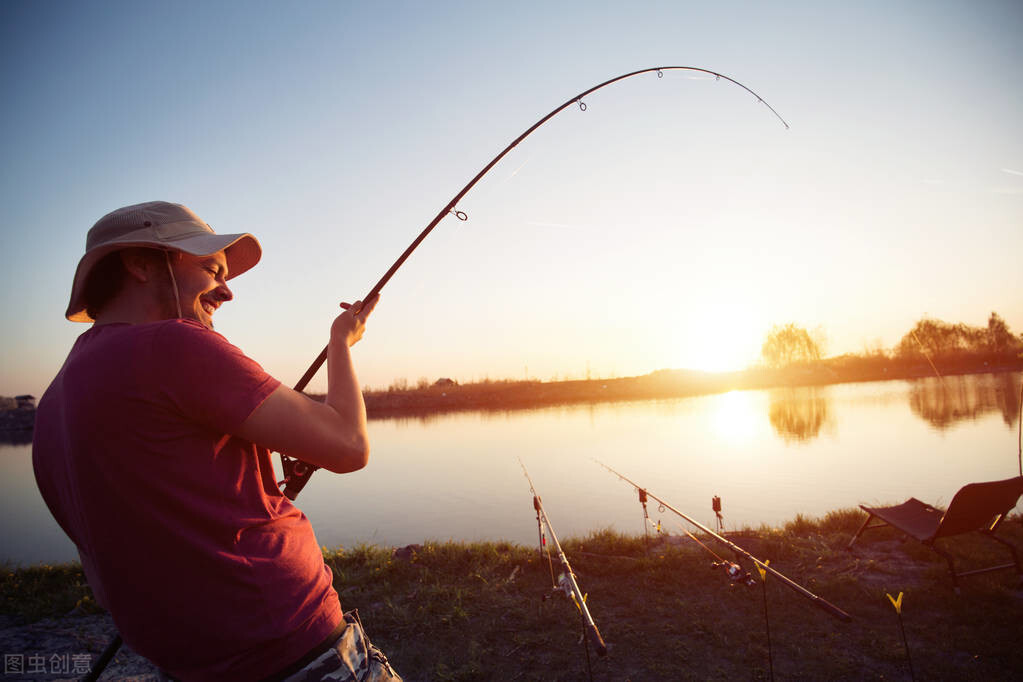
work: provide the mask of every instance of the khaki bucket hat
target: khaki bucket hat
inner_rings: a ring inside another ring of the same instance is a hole
[[[254,236],[247,233],[218,235],[191,210],[183,205],[160,201],[153,201],[120,208],[105,215],[88,231],[86,243],[86,251],[79,263],[74,278],[70,302],[66,312],[66,319],[77,322],[93,322],[87,313],[84,297],[85,285],[92,268],[107,254],[130,247],[144,247],[184,252],[196,256],[207,256],[224,250],[227,262],[229,279],[238,276],[257,264],[261,257],[261,246]]]

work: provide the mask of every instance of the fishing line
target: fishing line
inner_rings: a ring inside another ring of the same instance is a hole
[[[920,346],[923,354],[942,384],[943,389],[947,389],[944,379],[936,367],[929,354],[927,349],[917,336],[915,330],[910,330],[914,338]]]
[[[499,162],[514,148],[545,123],[566,108],[576,104],[583,113],[588,109],[582,98],[614,83],[644,74],[655,73],[660,81],[666,71],[685,71],[705,74],[714,77],[716,82],[723,80],[739,87],[754,97],[756,102],[763,105],[789,130],[789,125],[771,105],[755,92],[735,79],[717,72],[697,67],[685,66],[661,66],[642,69],[611,78],[572,97],[541,118],[516,138],[489,162],[442,208],[363,299],[364,303],[373,299],[418,246],[445,217],[452,215],[463,221],[469,218],[465,213],[456,209],[458,202]],[[281,483],[284,487],[284,495],[293,501],[317,467],[280,453],[284,479]],[[296,384],[294,390],[302,392],[325,361],[329,350],[325,347]]]
[[[712,550],[710,547],[701,541],[691,532],[679,523],[678,526],[682,529],[684,533],[707,551],[720,562],[726,562],[723,558]]]
[[[725,559],[715,552],[680,523],[677,523],[678,527],[691,539],[713,556],[717,561],[711,564],[713,568],[723,568],[729,580],[734,584],[743,584],[750,586],[755,584],[751,574],[743,569],[738,563]]]

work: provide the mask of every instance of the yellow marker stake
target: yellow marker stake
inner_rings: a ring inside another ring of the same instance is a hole
[[[769,658],[769,668],[770,678],[773,682],[773,650],[772,652],[769,624],[769,618],[767,604],[766,582],[767,568],[769,564],[769,560],[764,560],[763,563],[755,560],[754,565],[761,576],[763,601],[765,618],[765,631],[767,639]]]
[[[896,611],[899,624],[900,632],[902,637],[907,659],[907,663],[910,671],[911,679],[915,679],[915,673],[913,667],[907,638],[901,614],[901,610],[903,598],[903,592],[900,591],[897,598],[892,597],[888,592],[886,595],[893,605]]]

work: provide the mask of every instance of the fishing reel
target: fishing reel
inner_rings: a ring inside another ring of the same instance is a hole
[[[556,585],[551,591],[544,594],[542,598],[542,602],[545,602],[549,599],[553,599],[555,594],[560,593],[566,597],[571,599],[572,593],[571,584],[567,573],[563,572],[558,575],[556,582]]]
[[[740,565],[734,562],[724,561],[712,562],[712,568],[723,568],[732,586],[743,584],[747,586],[754,586],[756,583],[751,574],[743,569]]]
[[[539,616],[543,618],[544,606],[548,600],[555,599],[555,595],[560,594],[567,598],[571,598],[571,590],[568,584],[568,580],[565,573],[560,573],[556,581],[556,586],[552,586],[552,589],[542,594],[540,602],[537,606]]]
[[[283,488],[283,493],[288,499],[293,501],[304,487],[313,473],[318,467],[280,453],[281,464],[284,477],[277,485]]]

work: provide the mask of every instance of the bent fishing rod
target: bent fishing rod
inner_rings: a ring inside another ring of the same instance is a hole
[[[691,518],[627,477],[598,460],[594,459],[596,463],[603,467],[623,481],[631,485],[641,494],[641,498],[649,497],[657,501],[661,506],[677,515],[690,524],[726,546],[738,555],[743,556],[760,568],[776,577],[784,584],[802,596],[812,601],[815,605],[831,615],[845,622],[851,621],[852,617],[846,612],[801,586],[779,572],[765,561],[759,559],[746,550]]]
[[[614,83],[644,74],[655,73],[660,80],[666,71],[687,71],[705,74],[732,83],[753,95],[758,103],[765,105],[788,130],[789,125],[768,103],[755,92],[738,81],[717,72],[697,67],[683,66],[662,66],[642,69],[611,78],[572,97],[541,118],[516,138],[486,165],[446,204],[393,264],[362,300],[367,302],[373,299],[420,244],[445,217],[452,215],[463,221],[468,219],[467,215],[456,208],[459,201],[497,164],[514,148],[549,120],[575,103],[581,111],[586,111],[587,106],[583,98]],[[285,478],[281,483],[284,487],[284,494],[293,501],[317,467],[280,453]],[[325,347],[313,362],[293,389],[302,392],[325,361],[329,350]]]
[[[562,592],[572,600],[580,612],[584,622],[584,628],[599,656],[605,656],[607,652],[606,646],[598,629],[591,616],[586,603],[586,596],[579,587],[573,570],[558,540],[550,520],[543,507],[541,499],[536,492],[534,485],[522,460],[519,458],[520,465],[529,484],[530,490],[533,496],[533,505],[537,518],[541,553],[546,547],[544,529],[549,533],[563,571],[556,582],[555,590]]]

